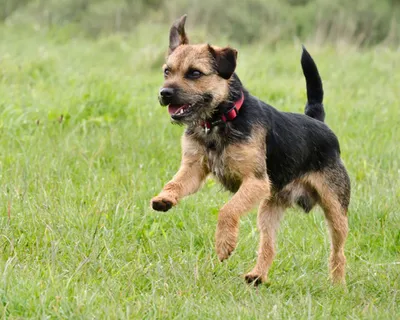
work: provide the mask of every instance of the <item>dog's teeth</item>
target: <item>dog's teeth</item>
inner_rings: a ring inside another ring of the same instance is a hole
[[[181,109],[180,112],[180,114],[183,114],[183,109]]]

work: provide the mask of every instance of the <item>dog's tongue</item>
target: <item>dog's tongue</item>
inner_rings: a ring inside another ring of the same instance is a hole
[[[173,115],[174,114],[185,105],[179,105],[169,104],[168,107],[168,111],[170,115]]]

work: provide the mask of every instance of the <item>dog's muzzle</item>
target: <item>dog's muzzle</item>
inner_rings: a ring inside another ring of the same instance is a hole
[[[161,105],[167,105],[173,102],[173,100],[176,94],[176,90],[177,89],[165,87],[167,88],[161,88],[159,92],[159,101]]]

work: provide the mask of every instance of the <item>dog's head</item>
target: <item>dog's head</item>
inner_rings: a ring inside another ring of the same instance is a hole
[[[236,67],[237,51],[229,47],[220,48],[204,44],[189,45],[189,41],[186,35],[184,27],[186,19],[186,15],[184,15],[173,24],[170,30],[168,56],[166,62],[163,67],[165,82],[159,93],[159,100],[161,105],[168,106],[168,110],[171,117],[174,121],[188,124],[209,118],[215,111],[219,104],[227,100],[229,95],[229,86],[231,79]]]

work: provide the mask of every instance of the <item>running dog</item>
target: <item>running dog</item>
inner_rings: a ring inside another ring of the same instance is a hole
[[[219,211],[216,235],[216,252],[220,261],[227,259],[236,247],[239,230],[239,218],[258,204],[258,228],[260,232],[260,241],[256,267],[245,276],[246,281],[257,285],[265,281],[274,257],[277,228],[286,208],[297,205],[308,213],[317,204],[322,207],[329,228],[331,240],[331,252],[329,262],[331,279],[337,283],[345,283],[345,261],[344,246],[348,231],[347,213],[350,199],[350,180],[341,159],[338,139],[324,122],[323,91],[322,83],[316,64],[303,46],[301,63],[307,86],[307,101],[304,114],[281,112],[250,94],[244,87],[235,71],[237,60],[237,51],[229,47],[222,48],[205,44],[190,44],[184,28],[186,15],[175,21],[170,30],[168,55],[163,69],[165,82],[159,93],[160,105],[166,106],[173,122],[185,125],[186,129],[182,137],[182,157],[180,169],[173,178],[151,202],[152,209],[159,211],[167,211],[177,204],[180,199],[197,191],[208,176],[213,175],[225,188],[234,193],[232,197]]]

